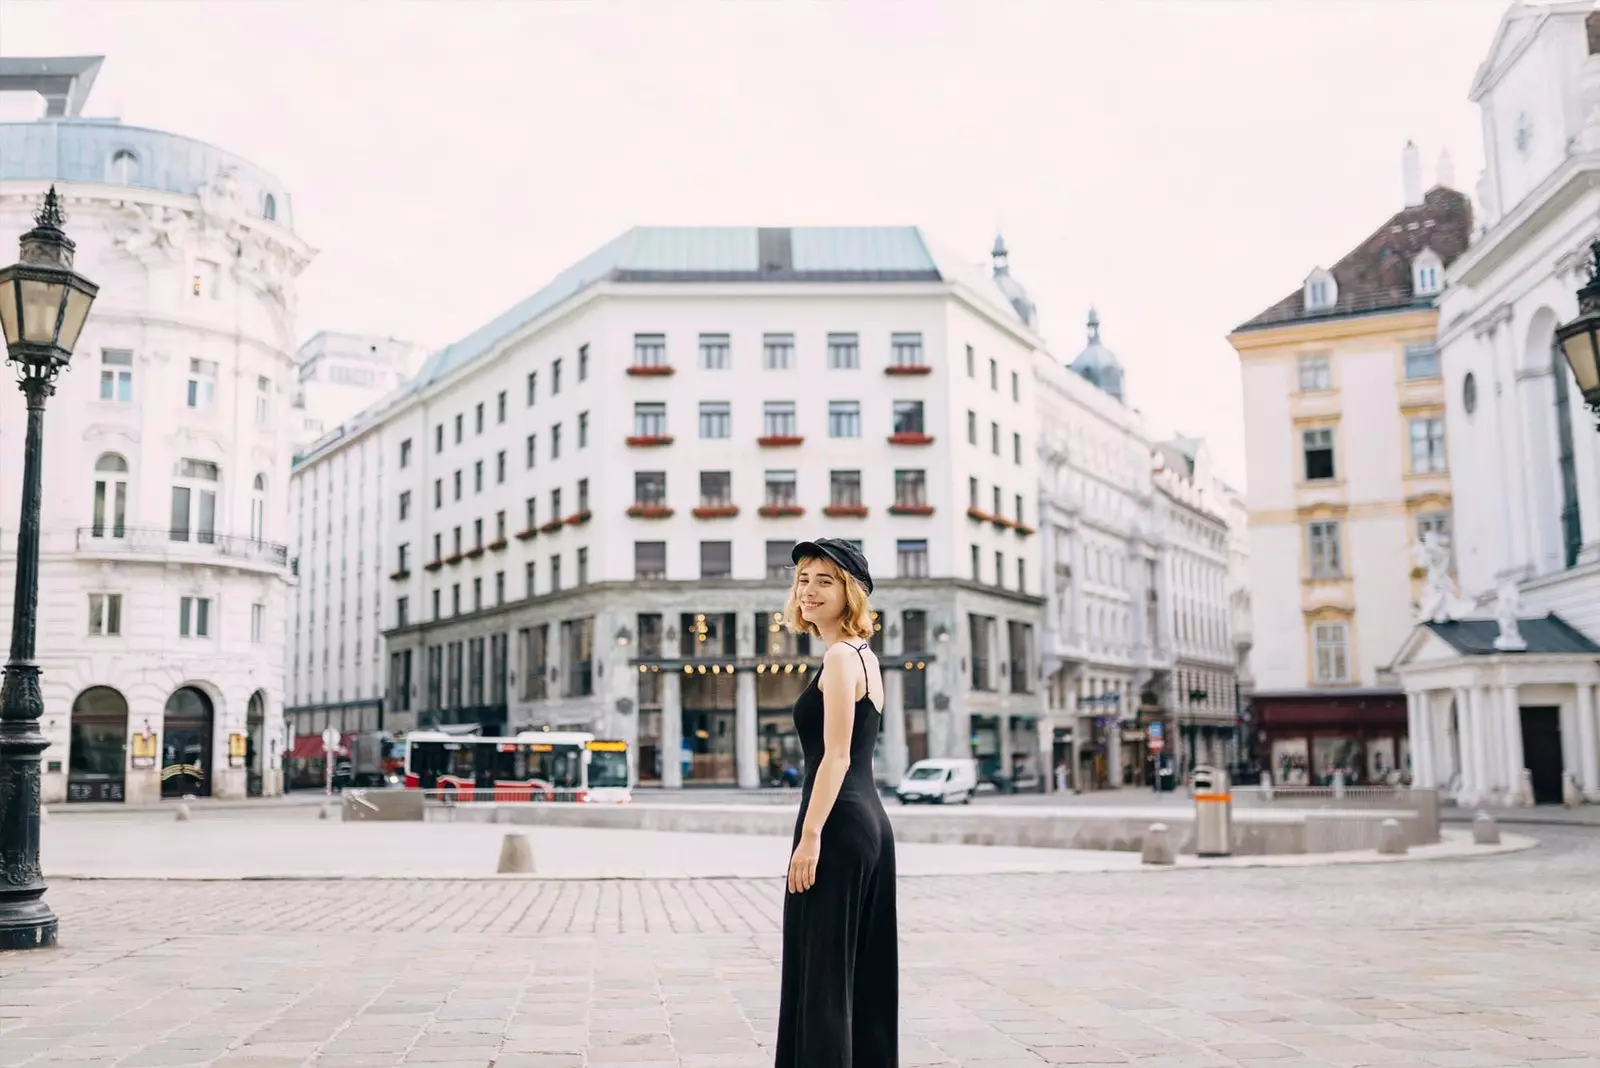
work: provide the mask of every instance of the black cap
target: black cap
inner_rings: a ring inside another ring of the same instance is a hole
[[[835,563],[845,572],[861,583],[867,593],[871,594],[874,586],[866,558],[863,553],[850,542],[835,538],[826,538],[797,543],[792,551],[792,560],[797,566],[805,558],[824,557]]]

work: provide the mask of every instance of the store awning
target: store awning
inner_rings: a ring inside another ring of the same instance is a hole
[[[284,755],[286,759],[313,760],[322,760],[325,755],[321,734],[314,735],[297,735],[289,749]],[[348,733],[341,736],[339,745],[335,752],[335,756],[349,756],[350,745],[354,735]]]

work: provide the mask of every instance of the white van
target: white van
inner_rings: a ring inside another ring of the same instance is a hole
[[[969,803],[977,785],[977,767],[975,759],[927,759],[919,761],[910,767],[894,792],[902,804],[913,802],[948,803]]]

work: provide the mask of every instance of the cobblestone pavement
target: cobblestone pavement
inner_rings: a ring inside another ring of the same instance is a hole
[[[60,950],[0,955],[0,1065],[259,1068],[431,1065],[453,1068],[744,1068],[771,1064],[781,884],[776,878],[613,882],[58,882],[49,892],[64,927]],[[1495,859],[1366,867],[905,878],[902,882],[902,1064],[990,1068],[1050,1064],[1169,1066],[1600,1066],[1600,835],[1589,829],[1549,828],[1540,850]]]

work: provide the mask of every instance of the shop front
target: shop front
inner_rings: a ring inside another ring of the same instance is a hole
[[[1367,690],[1358,692],[1330,693],[1256,694],[1254,701],[1261,751],[1274,786],[1331,786],[1341,772],[1345,785],[1386,785],[1406,774],[1410,761],[1405,693],[1399,691]]]

